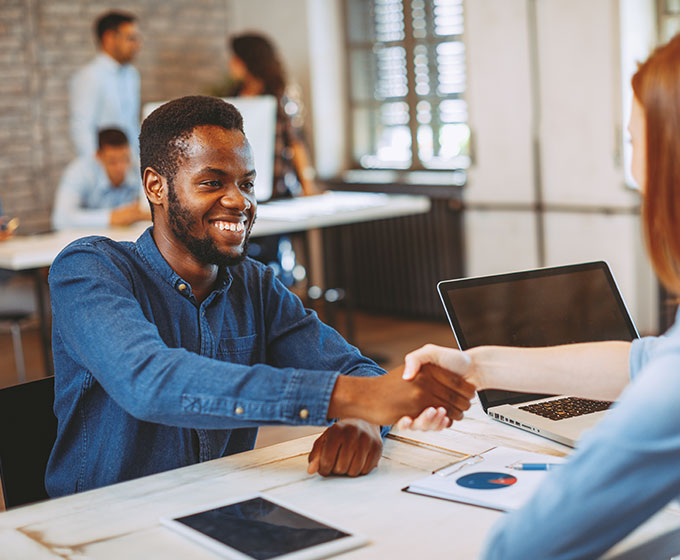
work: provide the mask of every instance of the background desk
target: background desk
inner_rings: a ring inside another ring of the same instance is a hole
[[[340,556],[349,559],[453,558],[458,559],[477,559],[489,529],[502,514],[491,510],[403,493],[401,487],[452,461],[453,457],[445,452],[391,439],[386,439],[383,457],[377,470],[367,476],[354,479],[342,477],[323,478],[306,474],[307,456],[315,437],[311,436],[281,444],[80,494],[0,513],[0,557],[42,559],[86,557],[96,559],[189,558],[199,560],[216,558],[213,554],[159,525],[159,518],[221,500],[227,500],[255,492],[263,492],[367,536],[372,544]],[[498,444],[559,455],[568,448],[487,419],[477,404],[463,421],[440,433],[403,432],[399,435],[467,453],[476,453]],[[630,550],[655,537],[671,534],[680,527],[680,511],[668,508],[656,516],[612,551],[608,557],[649,559],[663,557],[650,550],[636,553]]]
[[[314,228],[320,228],[378,220],[427,212],[430,207],[430,200],[424,196],[375,194],[371,193],[341,193],[329,192],[319,195],[275,202],[260,205],[257,219],[252,230],[252,237],[304,231]],[[86,229],[77,229],[32,236],[20,236],[0,244],[0,268],[25,272],[34,275],[46,374],[50,375],[53,371],[50,352],[49,311],[45,297],[40,269],[49,266],[63,248],[76,239],[90,235],[105,236],[117,241],[135,241],[151,223],[139,223],[128,227],[112,227],[94,230]]]

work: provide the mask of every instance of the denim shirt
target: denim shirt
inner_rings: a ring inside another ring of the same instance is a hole
[[[337,375],[375,376],[385,372],[324,324],[275,278],[270,268],[250,260],[221,271],[216,288],[200,305],[193,296],[191,286],[173,271],[155,245],[150,228],[134,243],[119,243],[103,237],[86,237],[67,246],[52,264],[49,278],[53,312],[53,349],[55,368],[55,413],[58,419],[58,434],[46,471],[46,487],[51,496],[65,495],[252,449],[259,424],[328,425],[327,411]]]

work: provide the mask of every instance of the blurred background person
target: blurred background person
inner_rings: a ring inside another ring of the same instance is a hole
[[[98,135],[98,149],[96,154],[77,158],[65,170],[56,194],[52,219],[53,227],[57,230],[76,227],[100,227],[129,225],[137,221],[150,220],[150,210],[141,204],[142,187],[139,172],[135,165],[127,137],[121,130],[111,128],[100,131]]]
[[[140,127],[140,73],[131,64],[139,50],[141,42],[135,16],[124,12],[112,11],[101,16],[95,23],[95,32],[99,49],[97,56],[73,76],[70,86],[70,130],[74,146],[78,156],[86,156],[94,154],[97,148],[97,132],[104,128],[116,127],[124,131],[128,137],[134,156],[138,158],[138,138]]]
[[[271,41],[263,35],[254,33],[243,33],[232,37],[229,41],[231,53],[228,66],[229,74],[227,82],[212,92],[216,95],[232,97],[270,95],[276,97],[277,105],[272,200],[316,193],[315,174],[304,140],[302,110],[299,96],[293,93],[295,88],[288,84],[281,57]],[[274,268],[280,280],[288,286],[294,284],[297,278],[305,277],[296,262],[295,252],[289,236],[269,236],[252,239],[248,255]],[[298,273],[294,275],[293,270],[298,266]]]
[[[251,33],[244,33],[230,38],[231,54],[229,61],[229,72],[231,80],[231,91],[226,91],[224,95],[235,96],[273,95],[277,100],[277,111],[273,198],[277,198],[312,194],[316,192],[314,169],[311,164],[304,140],[302,128],[303,121],[299,97],[293,93],[294,88],[287,84],[286,74],[278,52],[269,39],[262,35]]]

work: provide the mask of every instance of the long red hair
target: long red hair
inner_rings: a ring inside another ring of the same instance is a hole
[[[640,67],[632,79],[632,85],[635,96],[642,106],[646,123],[646,180],[642,211],[643,228],[651,260],[659,278],[670,291],[680,295],[680,33],[668,43],[656,49]]]

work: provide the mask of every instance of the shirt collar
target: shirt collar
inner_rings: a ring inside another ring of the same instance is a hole
[[[126,66],[121,64],[108,54],[102,51],[97,54],[97,60],[98,64],[106,68],[111,70],[118,71],[122,69]]]
[[[139,253],[146,262],[153,268],[155,272],[174,288],[176,291],[187,297],[191,297],[192,293],[191,286],[188,282],[181,278],[168,263],[159,250],[152,236],[153,225],[144,231],[135,244]],[[227,267],[221,267],[218,273],[217,288],[211,293],[219,293],[227,290],[231,284],[232,280],[232,275]]]

